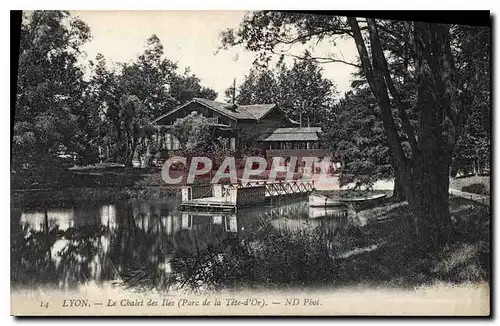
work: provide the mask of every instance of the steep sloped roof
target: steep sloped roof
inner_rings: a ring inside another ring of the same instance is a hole
[[[233,117],[236,119],[259,119],[266,115],[266,114],[277,105],[273,104],[266,104],[244,105],[236,105],[214,101],[206,99],[200,98],[194,98],[195,101],[200,102],[215,109],[223,112],[228,115]]]
[[[176,112],[191,103],[195,102],[201,104],[214,110],[224,115],[236,120],[242,119],[249,120],[258,120],[262,118],[277,106],[274,104],[267,104],[245,105],[237,105],[219,102],[207,99],[201,98],[193,98],[193,100],[184,104],[169,112],[161,116],[154,120],[154,123]]]
[[[206,99],[200,98],[194,98],[193,101],[200,103],[224,114],[235,119],[255,119],[255,117],[243,110],[238,110],[239,108],[237,105],[235,109],[232,109],[233,105],[231,104],[223,103]]]

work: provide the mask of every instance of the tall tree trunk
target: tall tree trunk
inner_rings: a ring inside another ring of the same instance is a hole
[[[125,158],[125,166],[128,167],[133,167],[133,161],[135,150],[130,147],[132,146],[128,146]]]
[[[438,250],[447,239],[450,233],[449,192],[449,170],[454,142],[449,140],[454,138],[450,131],[450,121],[454,124],[457,119],[451,117],[451,88],[453,67],[448,32],[444,26],[415,23],[416,73],[418,77],[417,106],[419,110],[419,128],[418,139],[415,135],[397,91],[393,84],[379,39],[375,19],[367,19],[370,40],[372,60],[371,61],[356,18],[348,17],[348,21],[351,26],[365,75],[381,109],[383,123],[393,160],[397,182],[401,184],[409,204],[414,222],[414,232],[416,243],[423,247],[423,252]],[[411,150],[411,157],[407,157],[402,147],[397,128],[392,115],[392,109],[389,91],[392,97],[392,103],[397,107],[402,123],[402,129],[407,135]]]
[[[133,159],[135,150],[132,144],[128,143],[126,147],[125,159],[125,163],[124,161],[126,167],[133,167]]]
[[[402,182],[399,174],[398,173],[394,173],[394,182],[393,193],[392,197],[397,200],[399,201],[403,201],[406,199]]]
[[[410,209],[413,215],[415,226],[415,234],[417,241],[421,246],[431,250],[439,249],[449,238],[451,229],[451,223],[449,209],[449,171],[450,162],[443,157],[433,157],[430,155],[420,156],[420,158],[415,164],[413,170],[413,182],[414,188],[412,196],[409,200]]]
[[[123,158],[121,155],[122,151],[124,147],[123,136],[121,127],[121,123],[117,118],[114,122],[114,124],[117,136],[116,147],[113,152],[113,160],[117,162],[121,161]]]
[[[397,172],[397,160],[391,150],[389,150],[391,154],[391,164],[393,168],[394,180],[393,192],[392,197],[398,201],[402,201],[406,200],[406,197],[405,193],[403,180],[401,178],[401,174]]]
[[[451,69],[452,63],[447,53],[450,49],[447,26],[415,23],[416,61],[416,71],[418,78],[417,104],[419,111],[419,155],[413,159],[413,168],[414,200],[410,205],[416,221],[418,237],[422,244],[438,248],[448,239],[451,229],[451,224],[449,208],[449,176],[453,150],[455,143],[450,124],[448,116],[451,115]]]

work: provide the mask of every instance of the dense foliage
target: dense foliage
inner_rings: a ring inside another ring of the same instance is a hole
[[[375,100],[368,89],[360,89],[354,92],[348,92],[335,107],[335,118],[325,128],[325,140],[326,144],[332,152],[341,162],[340,181],[341,185],[353,182],[369,186],[378,180],[389,179],[393,177],[393,172],[389,150],[382,123],[375,111]]]
[[[304,60],[295,60],[289,68],[284,61],[280,61],[274,69],[257,66],[251,69],[242,82],[234,91],[234,85],[228,88],[225,93],[227,102],[231,102],[234,94],[236,103],[241,105],[277,103],[291,119],[298,122],[300,126],[318,126],[324,119],[325,115],[331,111],[337,91],[333,82],[323,76],[322,68],[313,60],[306,59]]]
[[[115,162],[131,166],[134,158],[144,165],[151,164],[152,157],[162,148],[161,132],[150,121],[194,97],[214,99],[218,96],[214,90],[202,86],[199,79],[188,70],[179,73],[177,64],[164,57],[163,45],[155,34],[150,37],[144,50],[133,62],[124,64],[119,63],[113,70],[101,53],[87,63],[82,64],[82,46],[91,39],[91,31],[83,21],[64,11],[36,11],[24,13],[21,28],[15,121],[12,146],[12,172],[14,184],[21,182],[40,185],[57,183],[62,171],[68,166],[92,164],[98,162]]]

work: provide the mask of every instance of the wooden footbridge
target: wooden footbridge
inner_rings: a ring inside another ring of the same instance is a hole
[[[308,194],[314,190],[314,180],[298,180],[269,182],[261,180],[245,180],[234,184],[218,184],[198,186],[191,186],[183,187],[182,192],[182,201],[179,207],[182,210],[208,210],[231,211],[236,211],[238,207],[252,206],[263,203],[274,198],[301,196]]]

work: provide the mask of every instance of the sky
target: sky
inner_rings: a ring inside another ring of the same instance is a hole
[[[236,28],[246,13],[242,11],[73,11],[72,15],[77,16],[87,23],[91,30],[92,40],[83,46],[87,56],[82,59],[83,63],[94,58],[98,53],[102,53],[109,62],[130,62],[143,52],[147,38],[154,34],[159,37],[164,47],[165,57],[177,63],[181,72],[187,67],[201,79],[202,85],[214,89],[218,94],[218,100],[224,100],[224,91],[236,80],[237,85],[243,81],[245,76],[249,71],[255,58],[255,53],[238,47],[216,52],[220,44],[220,32],[228,28]],[[328,43],[316,45],[312,50],[313,54],[320,55],[332,54],[347,61],[354,62],[357,54],[354,42],[350,40],[337,40],[335,45]],[[355,69],[351,66],[340,63],[323,64],[324,75],[335,83],[340,94],[350,89],[351,74]],[[292,53],[302,53],[304,46],[298,46],[291,49]]]

